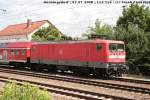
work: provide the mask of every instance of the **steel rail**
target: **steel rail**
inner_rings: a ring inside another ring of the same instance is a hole
[[[119,84],[113,83],[102,82],[96,81],[85,79],[78,78],[72,77],[67,77],[57,76],[49,74],[40,73],[34,72],[30,72],[17,70],[7,69],[0,68],[0,72],[4,72],[9,73],[22,75],[29,76],[37,77],[42,78],[57,80],[62,81],[77,83],[81,84],[90,85],[101,87],[109,88],[114,89],[124,90],[133,92],[137,92],[150,94],[150,88],[146,88],[134,86],[123,85]]]
[[[82,99],[91,100],[103,100],[105,97],[105,99],[109,98],[108,99],[110,98],[116,100],[132,100],[134,99],[130,98],[115,96],[106,94],[91,92],[83,90],[76,89],[64,87],[60,86],[47,84],[45,83],[32,81],[21,79],[14,78],[2,76],[0,76],[0,81],[5,82],[10,82],[10,80],[16,80],[17,82],[17,84],[21,85],[24,83],[22,82],[27,82],[33,84],[31,85],[36,85],[41,89],[45,89],[50,92],[54,92],[53,93],[65,95],[75,97]]]

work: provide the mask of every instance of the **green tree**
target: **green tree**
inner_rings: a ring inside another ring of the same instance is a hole
[[[51,99],[47,91],[43,90],[40,90],[38,87],[32,86],[28,83],[26,83],[23,85],[18,85],[14,82],[9,82],[11,83],[7,83],[4,88],[4,90],[0,96],[0,100],[51,100]]]
[[[150,61],[149,63],[150,57],[150,32],[149,34],[150,28],[150,12],[149,8],[142,5],[142,6],[137,5],[139,4],[130,4],[132,5],[127,8],[124,8],[122,14],[122,16],[120,16],[117,22],[117,25],[115,29],[116,29],[115,34],[116,32],[115,36],[117,39],[125,41],[126,46],[127,58],[127,63],[130,67],[131,72],[138,73],[140,72],[144,74],[145,73],[150,73],[149,71],[150,69]]]
[[[61,36],[61,40],[72,40],[74,39],[70,36],[68,36],[64,34],[65,35]]]
[[[144,6],[145,5],[140,6],[137,4],[131,4],[128,8],[124,8],[122,14],[122,16],[120,16],[117,22],[117,26],[121,26],[127,29],[128,29],[129,24],[133,24],[138,27],[142,29],[146,32],[150,31],[150,13],[149,8]]]
[[[63,33],[60,33],[57,29],[52,27],[53,26],[48,26],[50,27],[40,29],[36,32],[34,34],[32,37],[32,40],[39,41],[43,41],[56,40],[60,40],[61,39],[61,35],[59,35]]]
[[[100,38],[113,36],[112,35],[113,31],[113,29],[110,25],[104,24],[103,26],[101,21],[98,20],[100,19],[96,19],[95,24],[95,26],[93,27],[87,27],[90,28],[86,31],[87,32],[83,34],[83,37],[91,38],[91,36],[96,35],[100,36]]]
[[[143,75],[147,75],[150,76],[150,50],[147,52],[146,52],[142,55],[137,63],[137,65],[139,69]]]
[[[143,55],[143,53],[147,52],[148,50],[148,42],[149,42],[147,37],[142,29],[139,28],[132,24],[129,24],[127,28],[127,29],[121,26],[116,27],[116,31],[115,36],[117,40],[121,40],[125,42],[125,45],[127,54],[127,58],[128,62],[127,63],[130,67],[131,72],[138,73],[139,73],[139,68],[138,70],[137,64]]]

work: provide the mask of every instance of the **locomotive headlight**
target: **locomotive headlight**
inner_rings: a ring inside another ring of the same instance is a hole
[[[125,59],[125,55],[119,55],[118,58]]]
[[[117,55],[109,55],[110,60],[112,58],[117,58]]]
[[[118,58],[121,59],[125,59],[125,55],[109,55],[109,58],[112,59]]]

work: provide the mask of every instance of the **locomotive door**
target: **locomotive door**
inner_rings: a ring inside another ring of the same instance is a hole
[[[3,59],[6,63],[8,60],[8,54],[7,50],[4,50],[3,53]]]
[[[90,55],[90,48],[86,48],[86,58],[88,59]]]
[[[85,50],[86,50],[85,54],[86,52],[86,59],[85,57],[86,61],[89,61],[90,58],[91,48],[89,44],[88,43]]]

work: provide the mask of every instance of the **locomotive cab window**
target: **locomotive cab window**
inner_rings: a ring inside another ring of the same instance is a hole
[[[110,43],[109,46],[109,50],[112,51],[116,51],[117,49],[117,45],[114,43]]]
[[[96,44],[96,51],[99,52],[100,51],[102,47],[101,44]]]
[[[117,46],[117,50],[120,51],[124,51],[124,45],[122,44],[118,44]]]
[[[124,51],[124,44],[122,44],[110,43],[109,46],[109,50],[112,51]]]

